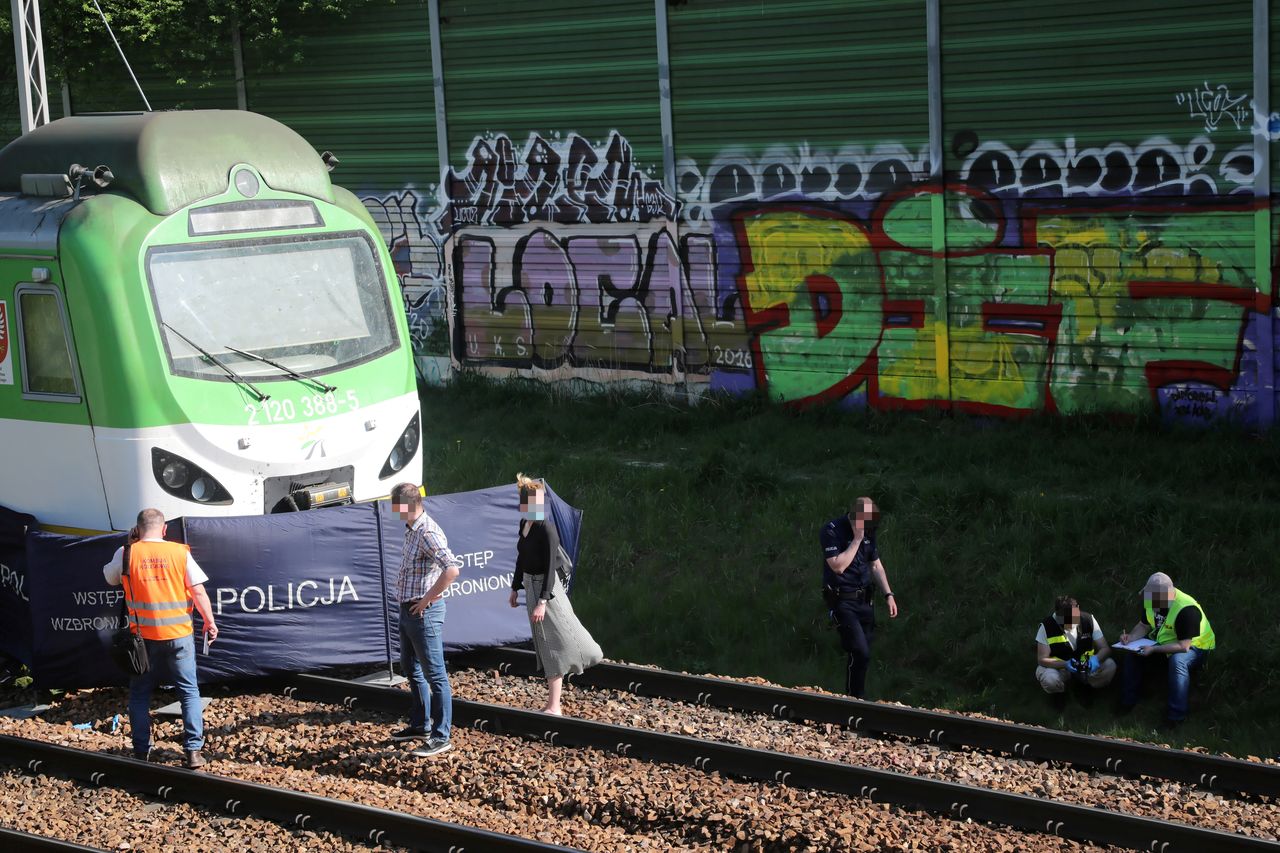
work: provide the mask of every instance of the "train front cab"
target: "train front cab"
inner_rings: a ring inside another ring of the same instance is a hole
[[[133,268],[117,273],[136,282],[122,294],[141,307],[106,312],[122,326],[118,338],[134,338],[136,351],[122,350],[115,376],[98,376],[107,418],[95,418],[94,434],[109,510],[117,528],[127,507],[155,504],[203,514],[258,514],[386,495],[393,478],[420,458],[420,423],[404,314],[393,297],[389,257],[357,201],[343,206],[271,192],[249,164],[238,164],[226,197],[206,201],[166,218],[142,240]],[[69,220],[64,261],[68,268],[102,257],[89,238],[85,253],[72,248]],[[94,349],[101,353],[111,348],[111,329],[105,327]],[[243,196],[257,184],[252,206]],[[78,276],[89,282],[106,275]]]
[[[313,193],[276,189],[252,161],[223,158],[205,165],[219,171],[224,189],[167,212],[146,201],[146,187],[92,194],[64,211],[49,282],[15,291],[26,316],[61,314],[66,369],[50,379],[61,383],[50,400],[38,399],[38,389],[23,389],[21,424],[45,449],[24,461],[25,499],[13,502],[4,488],[0,500],[64,526],[92,529],[127,529],[140,506],[158,506],[168,515],[254,515],[385,496],[396,481],[421,477],[421,424],[406,322],[390,258],[366,209],[349,193],[312,177]],[[325,168],[311,150],[315,168]]]

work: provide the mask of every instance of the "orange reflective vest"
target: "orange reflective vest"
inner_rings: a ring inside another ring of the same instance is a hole
[[[193,634],[193,627],[191,615],[192,605],[187,589],[186,570],[189,547],[178,543],[141,541],[133,544],[130,549],[128,576],[122,578],[129,612],[138,627],[138,632],[145,640],[171,640]]]

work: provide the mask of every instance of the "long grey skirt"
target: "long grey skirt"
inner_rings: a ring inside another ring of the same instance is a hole
[[[548,601],[544,620],[539,623],[531,623],[532,634],[539,667],[548,678],[580,673],[604,659],[601,648],[581,624],[557,575],[553,568],[545,576],[524,575],[527,611],[531,618],[548,577],[554,585],[552,598]]]

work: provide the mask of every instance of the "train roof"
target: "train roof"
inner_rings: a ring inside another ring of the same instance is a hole
[[[57,199],[21,196],[4,193],[0,195],[0,245],[4,250],[56,255],[59,231],[62,221],[73,206],[72,200],[67,198]]]
[[[269,187],[333,202],[333,191],[327,168],[311,145],[294,131],[273,119],[251,112],[231,109],[69,116],[36,129],[8,144],[0,153],[0,192],[20,192],[22,174],[65,174],[73,162],[91,168],[106,164],[115,176],[107,191],[129,194],[155,215],[167,215],[198,200],[225,192],[232,167],[243,162],[256,167]]]

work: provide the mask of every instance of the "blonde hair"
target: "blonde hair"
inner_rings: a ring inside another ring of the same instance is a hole
[[[518,486],[522,500],[536,492],[541,491],[544,487],[544,483],[540,480],[534,479],[521,473],[517,473],[516,482]]]

